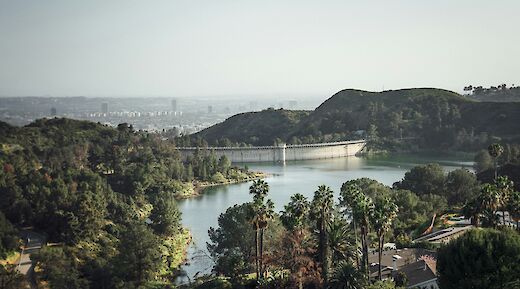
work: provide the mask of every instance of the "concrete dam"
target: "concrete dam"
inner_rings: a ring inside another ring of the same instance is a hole
[[[366,144],[366,140],[356,140],[352,141],[347,141],[323,143],[294,145],[288,145],[284,144],[273,146],[234,147],[209,147],[205,149],[214,152],[218,159],[224,155],[232,162],[281,162],[297,160],[309,160],[318,159],[337,158],[350,156],[354,156],[364,148]],[[181,147],[177,148],[180,152],[182,157],[186,158],[202,148],[196,147]]]

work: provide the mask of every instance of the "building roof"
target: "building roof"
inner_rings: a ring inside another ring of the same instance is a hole
[[[398,269],[407,264],[415,262],[423,255],[428,255],[436,257],[436,252],[420,248],[406,248],[402,249],[383,250],[381,263],[383,268],[388,267],[393,268],[393,256],[396,255],[400,256],[402,258],[396,258],[396,264]],[[373,265],[376,269],[379,262],[378,257],[378,252],[376,251],[369,254],[369,264]]]
[[[426,235],[418,238],[413,242],[417,242],[424,241],[435,243],[442,243],[454,237],[459,234],[461,234],[470,229],[474,227],[470,224],[469,226],[457,227],[452,227],[440,230]]]
[[[432,264],[432,260],[419,260],[419,261],[412,263],[406,265],[399,269],[399,271],[404,273],[407,278],[407,287],[413,287],[418,284],[437,279],[436,272],[436,264]],[[437,263],[434,260],[433,263]]]

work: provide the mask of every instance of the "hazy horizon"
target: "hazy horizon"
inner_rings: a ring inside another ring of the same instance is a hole
[[[348,1],[156,1],[150,2],[128,1],[0,1],[0,96],[175,97],[259,97],[263,96],[312,97],[326,98],[338,91],[347,88],[375,91],[417,87],[436,87],[460,92],[465,85],[519,84],[520,60],[517,55],[520,50],[520,39],[515,37],[520,21],[516,14],[520,7],[520,2],[511,0],[496,2],[479,0],[441,1]]]

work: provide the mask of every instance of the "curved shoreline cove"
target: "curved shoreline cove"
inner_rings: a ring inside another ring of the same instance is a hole
[[[282,210],[284,205],[288,203],[292,194],[299,193],[311,198],[315,190],[322,184],[329,186],[333,189],[335,198],[339,197],[339,190],[342,184],[349,180],[365,177],[371,178],[390,186],[395,182],[401,180],[406,172],[415,166],[434,162],[439,163],[447,172],[462,167],[472,170],[473,161],[457,158],[407,154],[366,157],[352,157],[332,159],[287,162],[285,166],[280,164],[270,163],[252,163],[247,165],[251,170],[260,171],[267,174],[266,180],[270,187],[270,198],[274,201],[276,213]],[[195,198],[179,200],[178,204],[183,216],[183,226],[189,228],[192,234],[192,243],[188,250],[187,263],[181,268],[185,274],[178,279],[178,283],[185,283],[201,275],[210,273],[213,263],[206,249],[206,242],[209,242],[208,231],[209,227],[216,227],[219,215],[229,207],[251,201],[248,189],[251,182],[211,187],[206,188],[203,194]]]

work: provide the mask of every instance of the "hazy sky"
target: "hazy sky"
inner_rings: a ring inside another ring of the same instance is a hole
[[[0,0],[0,96],[31,95],[143,96],[280,95],[329,95],[343,88],[356,88],[370,90],[393,89],[407,87],[439,87],[460,91],[465,84],[497,85],[501,83],[520,84],[520,0],[460,0],[333,1],[241,0],[131,1],[83,0]]]

